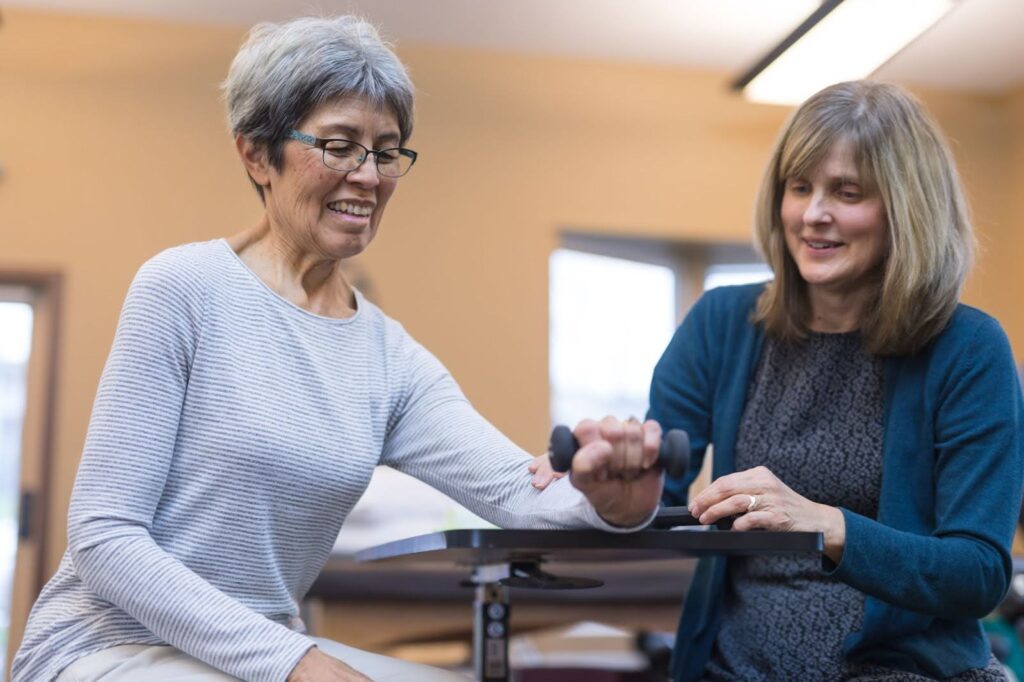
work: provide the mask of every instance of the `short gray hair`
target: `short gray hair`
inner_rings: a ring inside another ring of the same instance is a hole
[[[265,146],[269,162],[279,171],[283,162],[283,146],[287,133],[323,103],[350,97],[359,97],[393,113],[397,118],[402,145],[411,137],[413,122],[413,87],[405,67],[372,25],[354,15],[328,18],[306,17],[279,24],[265,22],[254,26],[233,60],[227,77],[221,86],[227,102],[229,126],[233,135],[241,135],[257,145]],[[262,187],[256,190],[263,198]]]

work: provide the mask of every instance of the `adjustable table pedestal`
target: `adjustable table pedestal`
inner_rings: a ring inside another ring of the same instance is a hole
[[[475,588],[475,610],[473,655],[476,678],[482,682],[506,682],[510,677],[508,658],[508,636],[510,611],[509,586],[545,589],[569,589],[599,586],[601,582],[585,578],[556,577],[545,572],[540,567],[546,562],[622,562],[716,555],[743,555],[789,553],[819,553],[824,549],[821,533],[751,531],[747,532],[707,529],[670,530],[647,530],[635,533],[617,534],[594,530],[523,530],[467,529],[440,532],[398,540],[357,552],[356,560],[413,563],[454,563],[466,566],[471,572],[470,582]]]

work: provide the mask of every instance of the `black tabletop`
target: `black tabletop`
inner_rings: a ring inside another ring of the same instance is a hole
[[[564,562],[588,562],[649,560],[716,555],[742,555],[788,553],[820,553],[823,549],[822,534],[809,532],[727,531],[709,529],[649,530],[633,533],[610,533],[598,530],[550,530],[464,529],[431,533],[391,542],[359,551],[356,555],[358,562],[381,561],[411,563],[451,563],[477,565],[536,560]]]

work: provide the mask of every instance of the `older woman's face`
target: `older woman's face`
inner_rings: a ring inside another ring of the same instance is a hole
[[[814,167],[805,176],[786,179],[781,206],[781,216],[787,248],[808,288],[812,298],[818,293],[861,294],[873,285],[874,272],[886,256],[888,248],[886,212],[883,201],[877,190],[870,187],[861,179],[850,148],[847,144],[838,144]]]
[[[298,248],[328,258],[347,258],[361,253],[374,238],[385,208],[397,185],[397,178],[381,176],[377,172],[374,155],[369,155],[362,165],[353,171],[343,172],[329,168],[323,162],[323,150],[290,139],[284,144],[282,169],[271,173],[270,190],[267,194],[267,211],[273,225]],[[321,138],[342,138],[357,142],[371,149],[397,147],[401,139],[396,115],[359,97],[321,105],[296,127],[299,131]]]

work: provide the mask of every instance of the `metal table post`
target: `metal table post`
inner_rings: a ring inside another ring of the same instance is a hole
[[[508,656],[508,641],[511,606],[508,587],[530,587],[546,589],[593,587],[602,584],[595,580],[554,576],[540,569],[544,562],[573,563],[644,561],[683,557],[793,553],[822,553],[823,539],[821,533],[756,531],[740,532],[703,527],[683,530],[647,530],[635,533],[617,534],[594,530],[520,530],[470,529],[439,532],[386,543],[356,553],[357,561],[381,561],[417,564],[434,563],[459,564],[469,569],[475,591],[473,656],[476,679],[482,682],[507,682],[511,675]]]

